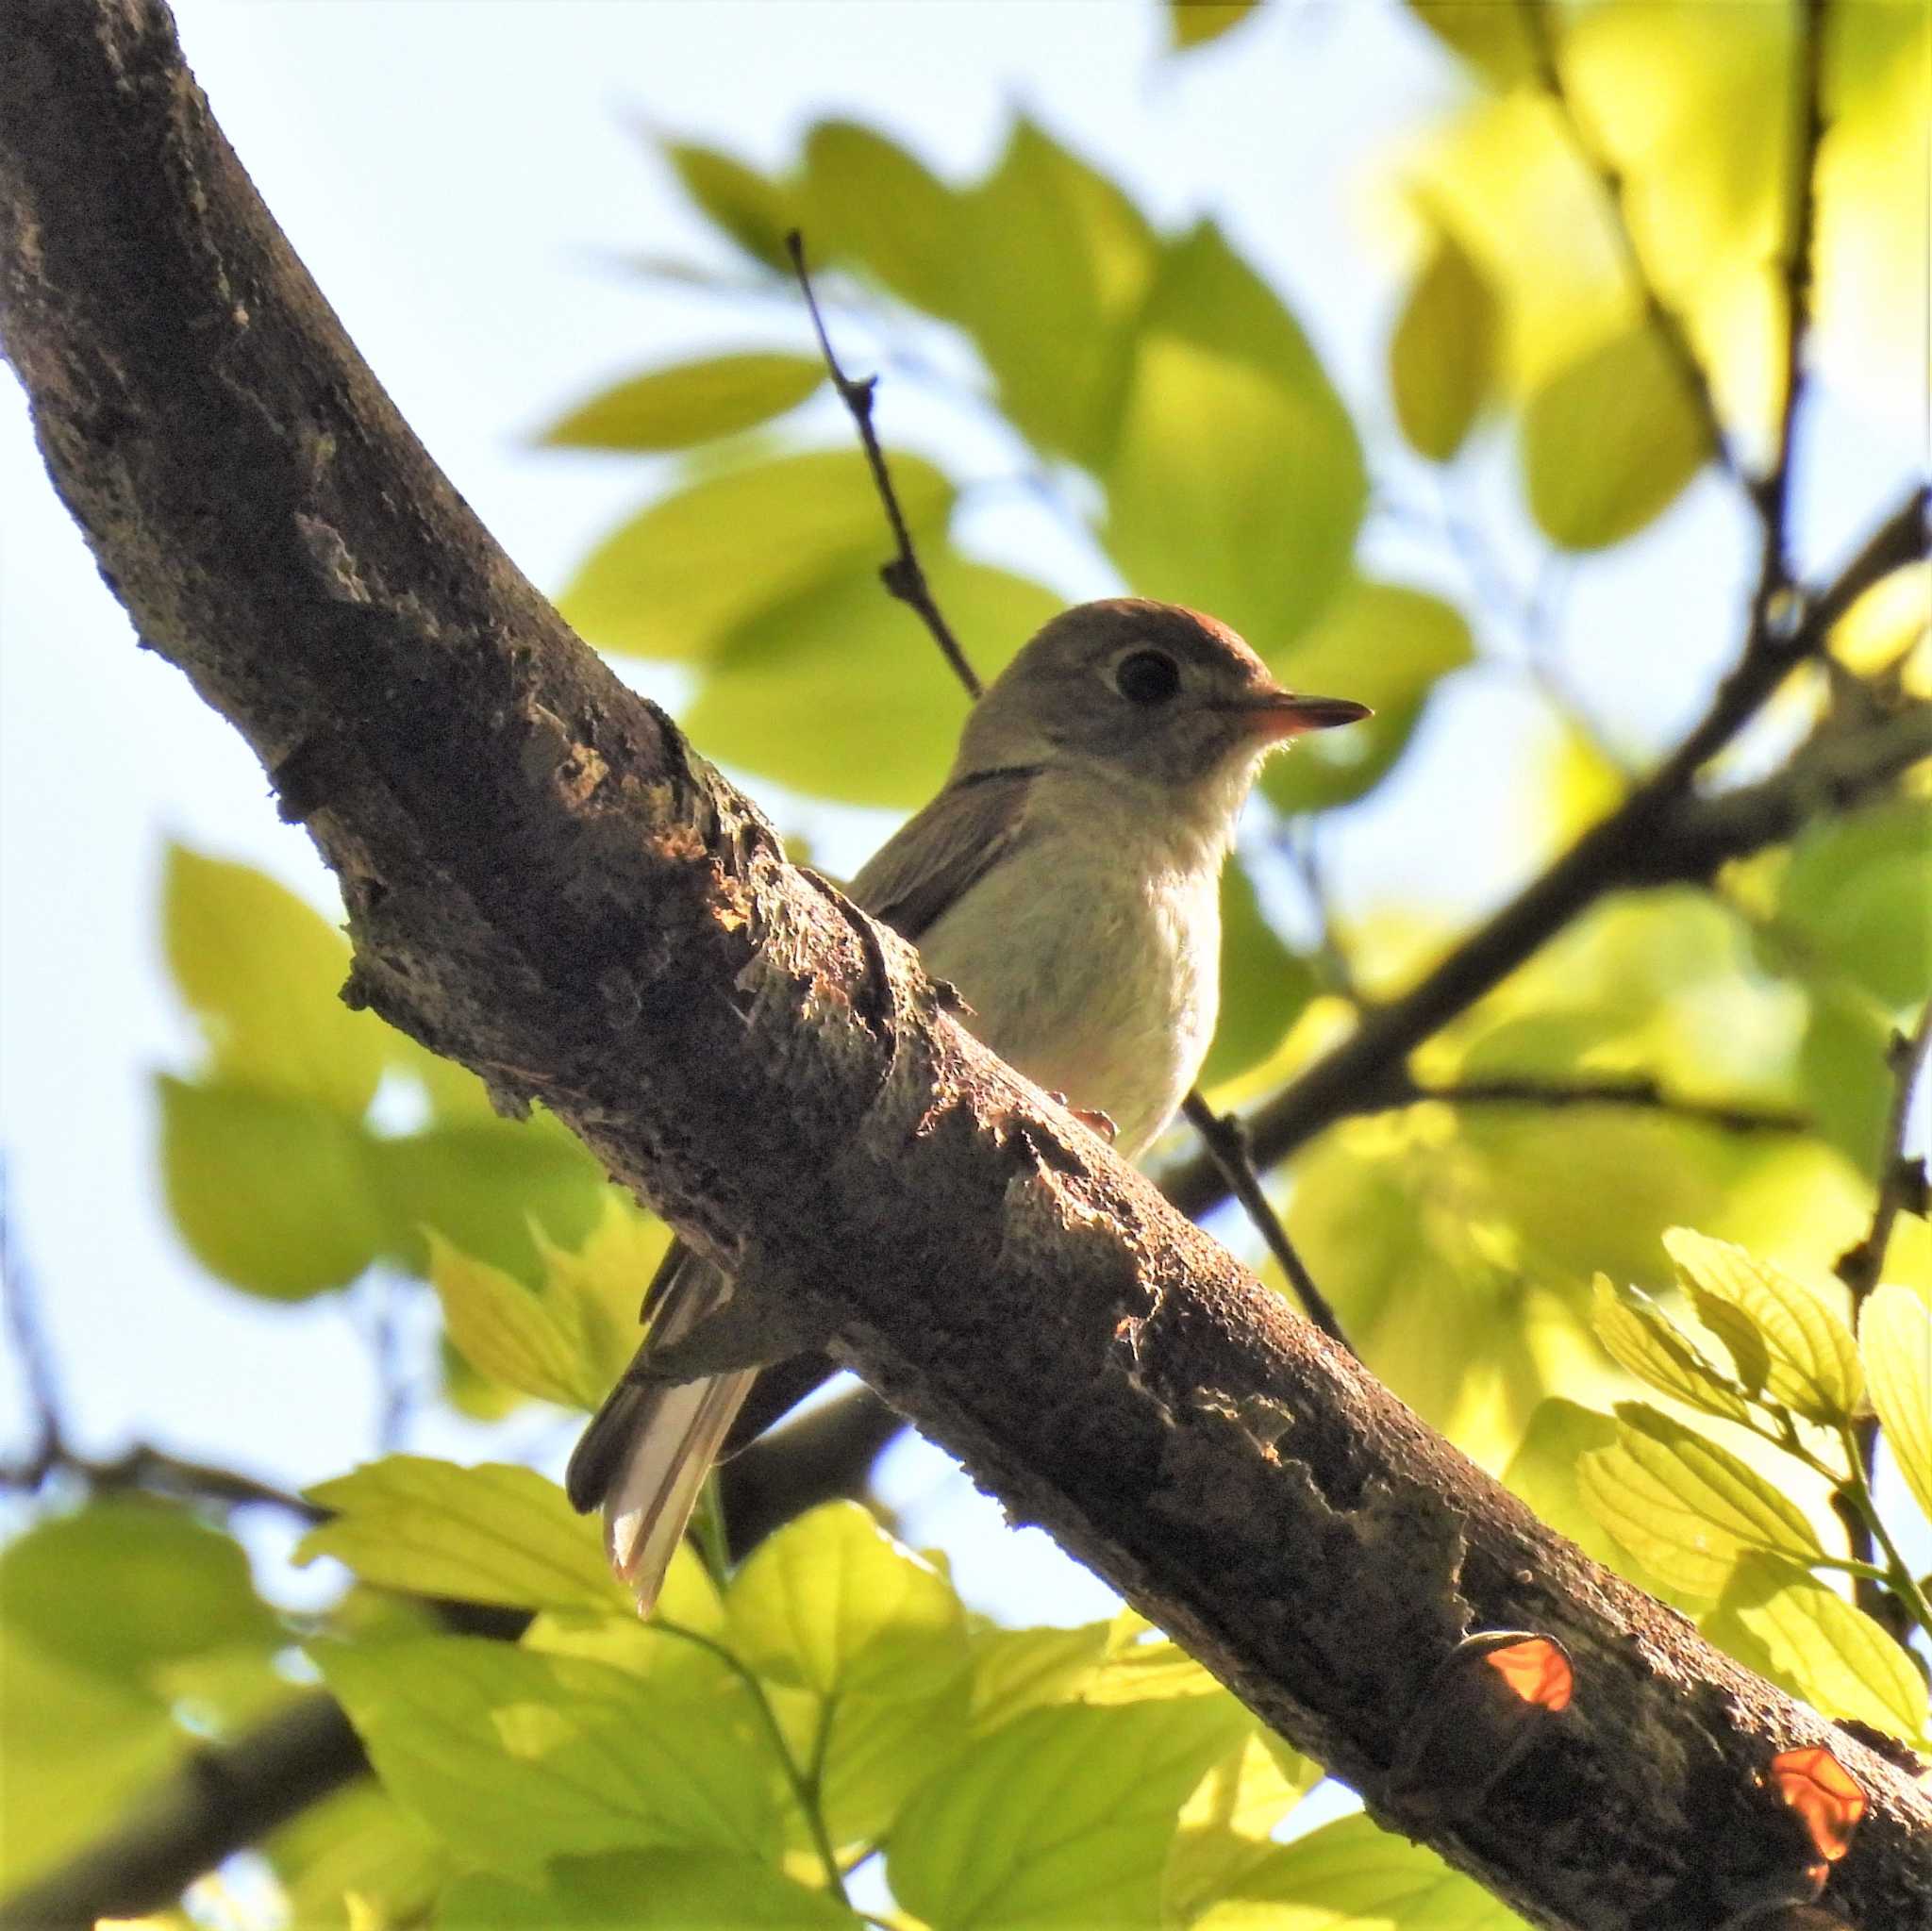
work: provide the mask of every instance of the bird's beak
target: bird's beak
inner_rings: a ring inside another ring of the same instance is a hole
[[[1269,742],[1365,720],[1374,714],[1369,707],[1351,700],[1303,695],[1277,689],[1241,701],[1232,707],[1257,738]]]

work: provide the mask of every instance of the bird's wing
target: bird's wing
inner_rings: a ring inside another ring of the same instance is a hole
[[[1024,841],[1025,807],[1037,769],[1017,766],[973,775],[950,784],[900,829],[858,874],[850,890],[856,903],[915,944],[967,891]]]

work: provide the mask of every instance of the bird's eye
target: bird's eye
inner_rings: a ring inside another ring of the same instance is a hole
[[[1135,651],[1122,658],[1115,670],[1114,683],[1121,695],[1136,705],[1151,707],[1166,703],[1175,696],[1180,687],[1180,674],[1175,661],[1164,653],[1150,649]]]

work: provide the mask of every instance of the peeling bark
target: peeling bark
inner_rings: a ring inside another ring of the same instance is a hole
[[[4,345],[29,394],[47,467],[140,631],[243,734],[341,879],[357,958],[347,995],[480,1074],[507,1109],[541,1100],[699,1248],[790,1296],[874,1388],[958,1455],[1018,1522],[1037,1522],[1198,1655],[1268,1722],[1359,1789],[1379,1819],[1430,1842],[1540,1924],[1581,1931],[1715,1931],[1813,1861],[1796,1818],[1760,1780],[1774,1752],[1824,1742],[1871,1793],[1872,1812],[1826,1895],[1862,1931],[1932,1924],[1932,1799],[1900,1768],[1710,1649],[1692,1628],[1548,1531],[947,1016],[907,948],[788,867],[766,821],[577,641],[503,555],[402,422],[264,210],[191,81],[158,0],[12,0],[0,15],[0,177],[5,195]],[[1574,1660],[1576,1700],[1470,1814],[1395,1775],[1444,1660],[1472,1630],[1544,1631]]]

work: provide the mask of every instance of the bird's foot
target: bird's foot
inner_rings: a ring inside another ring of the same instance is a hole
[[[1101,1110],[1081,1108],[1072,1106],[1065,1092],[1055,1090],[1048,1093],[1048,1098],[1067,1110],[1074,1118],[1110,1144],[1118,1139],[1118,1126],[1107,1113]]]

